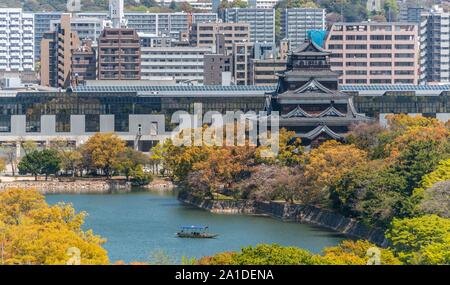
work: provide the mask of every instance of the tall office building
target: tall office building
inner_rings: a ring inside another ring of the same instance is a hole
[[[40,44],[43,36],[46,32],[50,31],[51,23],[53,21],[60,21],[61,16],[62,12],[44,12],[40,13],[34,13],[34,24],[35,54],[35,58],[38,62],[40,59]]]
[[[325,9],[317,8],[289,8],[287,9],[283,9],[281,13],[281,34],[283,39],[288,39],[290,42],[290,48],[294,49],[304,42],[307,38],[307,34],[308,30],[325,30],[325,16],[326,14]]]
[[[53,30],[44,34],[41,43],[41,85],[54,87],[65,88],[70,86],[71,80],[72,50],[79,46],[79,39],[76,33],[71,30],[71,14],[62,14],[60,22]]]
[[[325,49],[331,53],[330,58],[331,69],[339,74],[339,82],[345,84],[418,84],[418,28],[416,24],[408,23],[385,23],[363,22],[361,23],[337,23],[332,26],[325,41]]]
[[[105,28],[98,40],[98,80],[141,80],[141,71],[140,67],[141,63],[140,39],[136,31],[131,29],[119,28]]]
[[[450,44],[450,33],[449,35],[450,16],[450,12],[445,12],[440,8],[436,7],[431,10],[421,13],[420,34],[420,83],[424,84],[428,82],[441,82],[450,83],[450,52],[449,48]]]
[[[231,8],[229,9],[225,9],[223,13],[223,21],[229,23],[248,23],[250,26],[250,38],[251,42],[255,43],[259,42],[264,43],[275,43],[275,10],[271,8],[272,9],[250,8]]]
[[[18,8],[0,8],[0,71],[33,71],[35,66],[34,49],[34,19],[33,14],[27,13],[23,13],[22,9]]]

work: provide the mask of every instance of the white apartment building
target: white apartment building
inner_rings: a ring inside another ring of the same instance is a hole
[[[33,71],[35,66],[34,51],[34,15],[30,13],[23,13],[21,8],[0,8],[0,71]]]
[[[423,11],[420,15],[421,22],[420,23],[420,84],[434,83],[450,83],[450,13],[443,11],[443,8],[435,7],[429,11]]]
[[[281,1],[279,0],[248,0],[248,6],[251,8],[266,9],[270,9],[274,8],[277,3]]]
[[[174,80],[178,83],[189,82],[196,84],[202,84],[204,72],[203,66],[204,62],[204,55],[212,52],[212,47],[141,47],[141,80],[148,80],[156,81],[163,80]]]

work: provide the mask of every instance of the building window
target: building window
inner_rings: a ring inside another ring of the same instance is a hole
[[[56,126],[55,131],[58,132],[70,132],[70,114],[63,112],[64,113],[60,113],[56,114]]]
[[[117,132],[128,132],[129,130],[129,114],[127,113],[125,114],[115,114],[114,117],[114,131]]]
[[[40,132],[41,130],[41,116],[35,113],[31,113],[26,115],[26,132]]]
[[[9,115],[0,115],[0,132],[11,132],[11,116]]]
[[[85,116],[85,132],[99,132],[100,130],[100,115],[96,114],[88,114],[86,115]]]

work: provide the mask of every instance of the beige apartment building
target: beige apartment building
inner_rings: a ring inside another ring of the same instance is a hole
[[[279,74],[283,73],[286,69],[287,61],[286,59],[271,58],[267,59],[250,59],[250,85],[263,86],[273,86],[277,84],[279,79],[278,73]]]
[[[194,23],[190,35],[190,44],[195,46],[202,47],[211,47],[215,48],[216,46],[217,34],[224,34],[224,44],[226,51],[228,55],[232,52],[234,43],[245,42],[250,42],[250,27],[248,23],[221,23],[210,22],[206,23]]]
[[[339,80],[341,84],[418,84],[419,76],[418,49],[419,51],[418,28],[416,24],[408,23],[386,23],[364,22],[362,23],[337,23],[332,26],[327,36],[325,43],[325,49],[332,53],[330,57],[330,62],[332,70],[340,74]]]

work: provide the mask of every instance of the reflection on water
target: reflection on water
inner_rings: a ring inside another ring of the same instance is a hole
[[[95,233],[100,235],[108,240],[104,246],[108,251],[111,261],[122,260],[126,262],[135,261],[148,261],[152,253],[162,251],[173,259],[179,261],[181,256],[192,257],[199,257],[225,251],[238,250],[244,246],[255,245],[259,243],[276,243],[301,247],[317,253],[321,251],[323,247],[336,245],[343,238],[338,234],[316,227],[295,223],[282,222],[268,217],[259,217],[239,215],[224,215],[211,213],[181,204],[173,193],[155,192],[134,192],[127,194],[111,194],[49,195],[45,198],[51,205],[61,201],[72,203],[77,211],[85,211],[89,214],[86,219],[85,229],[93,229]],[[183,225],[206,225],[210,227],[210,232],[220,234],[217,239],[183,239],[175,237],[178,227]]]

